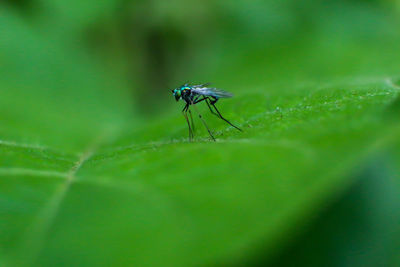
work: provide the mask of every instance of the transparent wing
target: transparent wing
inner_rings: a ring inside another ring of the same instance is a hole
[[[207,84],[198,85],[192,86],[192,91],[200,95],[211,96],[215,97],[216,98],[228,98],[233,96],[233,94],[216,88],[212,88],[204,86],[205,85],[209,85]]]

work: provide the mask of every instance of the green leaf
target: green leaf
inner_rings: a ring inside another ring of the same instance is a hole
[[[2,223],[1,246],[2,255],[12,264],[18,265],[35,262],[38,266],[71,265],[143,265],[187,266],[218,261],[229,262],[246,258],[260,242],[269,251],[280,244],[279,240],[289,231],[304,223],[306,216],[330,198],[346,188],[353,181],[344,175],[365,157],[397,136],[397,128],[381,119],[385,108],[397,95],[398,89],[379,81],[355,86],[349,82],[318,88],[312,86],[268,95],[258,92],[243,94],[221,104],[221,110],[244,129],[244,133],[237,132],[211,116],[205,116],[216,131],[217,142],[208,141],[205,131],[200,132],[199,139],[192,143],[187,143],[185,125],[179,113],[149,125],[138,126],[132,131],[125,129],[120,137],[100,139],[96,134],[81,155],[69,154],[43,147],[38,147],[5,141],[1,142],[1,219]]]
[[[5,37],[0,44],[1,72],[5,78],[0,81],[0,104],[2,120],[0,130],[0,263],[9,266],[172,266],[229,265],[245,263],[261,254],[268,260],[285,246],[286,242],[312,220],[313,216],[355,183],[358,178],[352,174],[370,158],[396,144],[400,131],[396,117],[399,89],[396,79],[373,75],[339,78],[325,69],[323,82],[288,82],[286,69],[280,70],[279,78],[249,84],[245,90],[231,81],[234,98],[219,101],[218,105],[224,116],[243,129],[243,134],[209,113],[204,105],[194,109],[197,136],[193,142],[188,142],[186,125],[180,111],[182,106],[165,107],[165,116],[145,120],[140,114],[131,112],[130,94],[124,83],[116,78],[115,73],[106,70],[84,55],[83,51],[73,49],[52,35],[33,31],[14,13],[0,13],[0,28]],[[197,115],[202,114],[217,138],[217,142],[212,142]],[[85,15],[70,12],[78,19],[86,21]],[[328,61],[329,55],[323,47],[322,59]],[[252,70],[237,72],[236,80]],[[318,64],[310,64],[311,71],[317,69]],[[253,62],[259,74],[263,71]],[[239,63],[231,68],[244,68]],[[341,66],[338,59],[334,66]]]

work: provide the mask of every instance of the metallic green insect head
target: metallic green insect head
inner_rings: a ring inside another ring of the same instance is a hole
[[[181,97],[181,90],[179,89],[176,89],[172,90],[174,96],[176,100],[176,101],[180,101],[179,100]]]

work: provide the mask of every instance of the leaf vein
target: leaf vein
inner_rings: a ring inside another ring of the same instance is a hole
[[[105,135],[101,135],[81,155],[79,158],[69,171],[63,176],[67,179],[56,190],[46,206],[38,214],[36,219],[28,230],[25,236],[25,239],[22,243],[19,251],[27,254],[23,261],[18,265],[29,266],[34,263],[44,246],[47,235],[56,218],[62,203],[66,196],[72,184],[76,180],[76,175],[79,170],[84,164],[87,161],[91,158],[97,149]]]
[[[33,176],[46,177],[50,177],[67,178],[67,174],[66,173],[50,170],[40,170],[21,168],[0,168],[0,175],[5,176]]]

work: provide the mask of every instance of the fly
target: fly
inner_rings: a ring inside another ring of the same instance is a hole
[[[173,95],[177,101],[184,100],[186,103],[182,111],[188,125],[189,133],[189,140],[191,141],[194,136],[194,126],[192,114],[190,107],[194,105],[203,101],[206,103],[211,113],[223,120],[230,125],[236,129],[242,131],[241,129],[233,124],[223,117],[215,105],[217,101],[221,98],[229,98],[234,95],[230,93],[213,87],[207,87],[211,84],[208,83],[206,84],[193,85],[185,84],[177,88],[172,90]],[[215,139],[212,133],[203,118],[201,114],[196,110],[200,119],[206,128],[211,137],[215,142]],[[189,112],[190,118],[190,122],[188,115]]]

